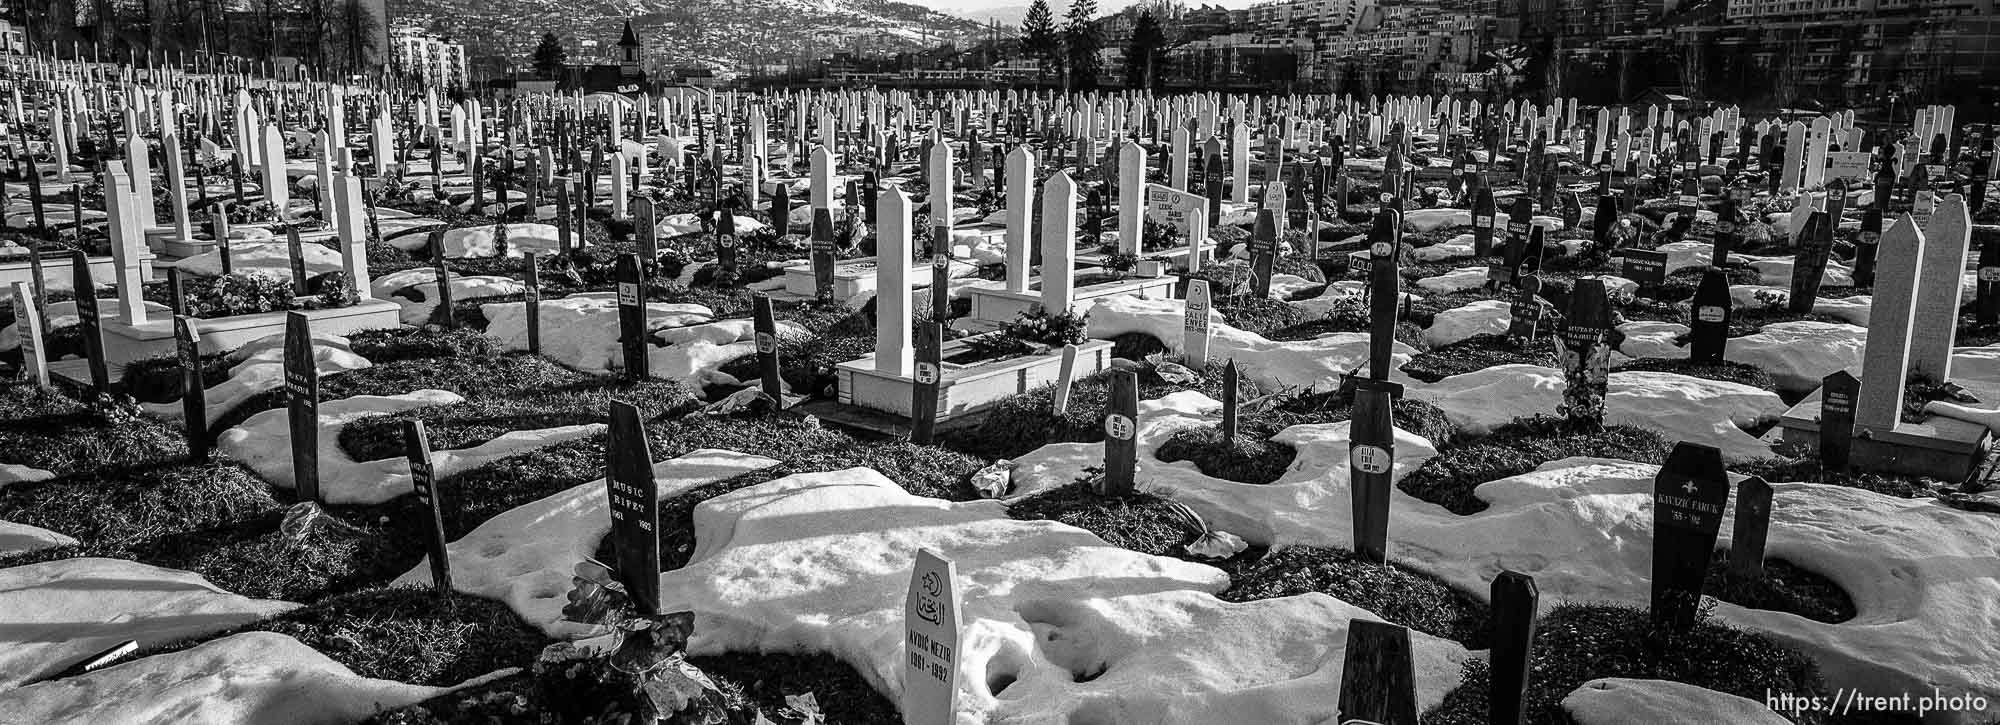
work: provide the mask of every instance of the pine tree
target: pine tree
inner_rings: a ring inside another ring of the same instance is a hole
[[[553,79],[567,61],[566,52],[557,36],[550,32],[544,34],[533,54],[533,62],[536,72],[544,79]]]
[[[1034,0],[1023,21],[1020,45],[1022,52],[1028,57],[1038,62],[1038,81],[1046,73],[1047,69],[1059,63],[1061,43],[1047,0]]]
[[[1070,77],[1070,87],[1076,90],[1088,90],[1094,88],[1101,68],[1101,63],[1098,55],[1103,46],[1102,32],[1095,23],[1096,0],[1073,0],[1066,12],[1063,37]]]
[[[1139,13],[1126,46],[1124,75],[1127,86],[1134,89],[1153,89],[1161,76],[1164,62],[1166,39],[1164,31],[1156,16],[1148,9]]]

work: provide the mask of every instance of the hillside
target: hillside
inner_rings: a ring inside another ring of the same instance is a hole
[[[389,0],[390,14],[462,40],[471,59],[498,56],[524,67],[543,32],[553,32],[563,39],[572,62],[610,59],[624,19],[631,18],[650,58],[668,66],[702,64],[726,69],[808,62],[846,48],[878,53],[917,49],[980,30],[977,22],[934,12],[921,6],[887,0]]]

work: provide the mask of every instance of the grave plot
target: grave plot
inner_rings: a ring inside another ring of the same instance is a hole
[[[2000,713],[2000,619],[1990,429],[2000,397],[1987,147],[1932,108],[1887,140],[1862,133],[1850,113],[1782,125],[1727,106],[1705,112],[1409,97],[830,90],[448,98],[368,86],[47,61],[1,110],[11,171],[0,198],[0,584],[0,708],[40,722],[215,721],[949,723],[1987,722]],[[1822,698],[1849,692],[1957,696],[1937,713],[1829,714],[1771,705],[1770,693]]]

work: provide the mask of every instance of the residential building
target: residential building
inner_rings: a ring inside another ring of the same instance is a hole
[[[394,72],[403,78],[412,79],[427,88],[442,89],[467,87],[468,79],[464,46],[447,38],[413,27],[400,27],[391,33],[391,55]]]

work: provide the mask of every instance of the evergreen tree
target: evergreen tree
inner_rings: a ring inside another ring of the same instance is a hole
[[[1101,68],[1099,53],[1103,46],[1102,31],[1097,27],[1094,17],[1096,13],[1096,0],[1073,0],[1066,12],[1063,36],[1071,88],[1075,90],[1088,90],[1094,88]]]
[[[1124,75],[1127,86],[1134,89],[1152,89],[1157,86],[1165,64],[1166,37],[1163,29],[1156,16],[1149,10],[1143,10],[1136,18],[1132,32],[1126,46]]]
[[[566,63],[566,52],[557,36],[551,32],[544,34],[533,54],[533,62],[536,72],[544,79],[553,79]]]
[[[1023,21],[1020,47],[1024,55],[1038,62],[1038,81],[1050,67],[1058,65],[1060,60],[1061,42],[1047,0],[1034,0]]]

